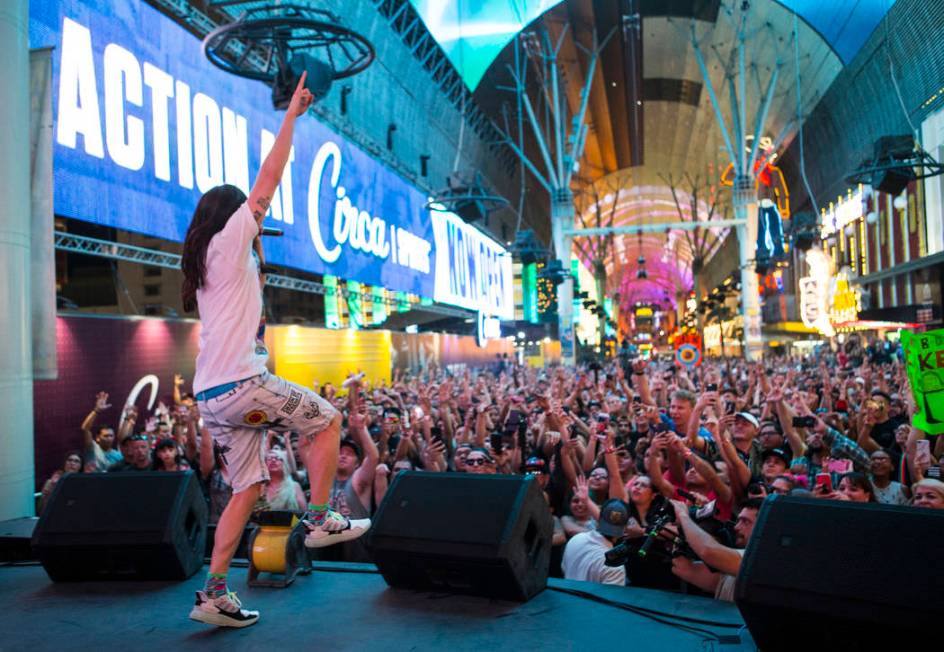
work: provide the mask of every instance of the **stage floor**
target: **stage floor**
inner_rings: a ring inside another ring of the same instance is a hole
[[[219,629],[188,620],[195,590],[202,587],[204,571],[184,582],[118,582],[53,584],[40,566],[9,566],[0,568],[0,650],[35,652],[45,650],[227,650],[411,650],[486,651],[547,649],[562,650],[754,650],[754,645],[735,606],[711,600],[642,589],[605,586],[564,580],[550,580],[550,588],[524,604],[468,596],[389,589],[372,565],[318,563],[314,572],[284,589],[248,588],[245,567],[232,570],[230,583],[248,607],[262,611],[259,623],[243,630]],[[727,628],[666,618],[668,622],[708,630],[696,635],[625,610],[554,589],[585,591],[605,600],[733,626]],[[704,638],[723,637],[707,645]]]

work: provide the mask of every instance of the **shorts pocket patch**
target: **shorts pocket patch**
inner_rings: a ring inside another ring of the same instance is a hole
[[[253,410],[244,415],[244,421],[247,425],[254,426],[258,426],[268,421],[268,416],[266,412],[262,410]]]
[[[279,409],[279,413],[289,416],[295,412],[301,403],[303,395],[300,391],[294,389],[290,389],[289,397],[283,406]]]

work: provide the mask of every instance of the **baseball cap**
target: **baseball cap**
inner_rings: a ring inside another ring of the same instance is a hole
[[[752,414],[748,412],[738,412],[735,416],[744,420],[748,422],[756,428],[759,426],[759,422],[757,418]]]
[[[770,457],[776,457],[784,462],[785,465],[789,468],[791,464],[791,460],[783,450],[778,448],[774,448],[765,451],[762,456],[762,460],[766,461]]]
[[[354,451],[359,461],[363,461],[363,453],[361,448],[354,440],[347,438],[341,440],[340,447],[347,447]]]
[[[600,517],[597,526],[597,531],[606,536],[621,537],[628,522],[629,518],[629,513],[628,506],[622,501],[618,499],[612,499],[604,503],[600,511]]]

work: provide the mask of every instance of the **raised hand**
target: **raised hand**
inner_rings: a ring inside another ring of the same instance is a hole
[[[585,476],[581,475],[576,476],[574,492],[575,497],[582,502],[586,503],[589,499],[589,493],[588,482]]]
[[[721,397],[717,391],[705,391],[701,396],[698,402],[705,406],[717,406]]]
[[[184,377],[180,374],[175,372],[174,377],[174,386],[177,387],[181,387],[185,382]]]
[[[365,427],[367,421],[366,416],[363,412],[359,410],[355,410],[350,413],[348,417],[348,424],[349,428],[361,428]]]
[[[445,458],[446,452],[446,448],[445,443],[439,440],[432,440],[427,449],[429,455],[434,458],[438,459],[441,458]]]
[[[307,70],[301,76],[291,99],[287,110],[296,117],[300,116],[308,110],[314,99],[312,93],[305,87],[305,83],[307,76]]]
[[[97,412],[101,412],[110,408],[112,406],[108,402],[109,394],[102,391],[97,394],[96,397],[94,410]]]

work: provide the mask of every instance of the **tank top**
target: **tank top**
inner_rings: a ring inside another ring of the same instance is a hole
[[[367,518],[369,517],[369,511],[362,503],[353,486],[353,475],[343,482],[336,478],[333,482],[329,501],[331,508],[346,517],[352,520]]]
[[[353,475],[344,481],[334,480],[330,494],[329,503],[332,509],[352,520],[368,518],[370,514],[369,509],[363,505],[354,488]],[[312,550],[316,559],[323,561],[336,561],[368,563],[373,561],[365,545],[365,536],[357,539],[332,546]]]

